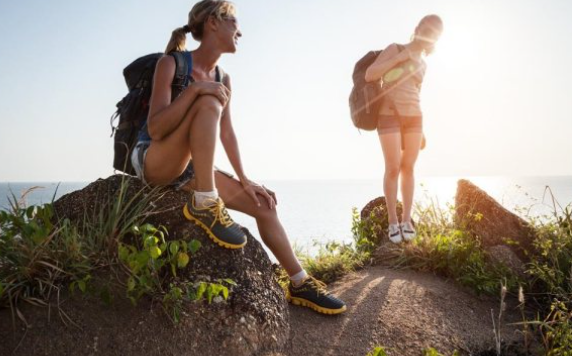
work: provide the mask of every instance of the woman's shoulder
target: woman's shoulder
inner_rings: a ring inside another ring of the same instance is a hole
[[[165,54],[161,57],[160,57],[157,63],[158,68],[160,66],[167,68],[171,67],[174,68],[175,68],[176,64],[175,57],[174,59],[173,55],[167,54]]]
[[[402,45],[395,43],[391,43],[382,51],[388,54],[397,54],[399,51],[400,53],[400,46]]]
[[[163,55],[157,62],[155,69],[154,78],[154,85],[164,86],[169,85],[172,81],[175,75],[176,69],[176,65],[175,61],[173,57],[169,55]]]

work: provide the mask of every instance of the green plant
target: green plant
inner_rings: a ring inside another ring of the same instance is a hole
[[[444,355],[438,352],[435,348],[430,347],[423,350],[423,356],[444,356]],[[453,356],[458,356],[459,354],[460,353],[456,350],[450,355]]]
[[[101,268],[108,267],[116,263],[117,256],[116,251],[119,242],[127,233],[133,224],[142,220],[151,207],[150,202],[157,197],[156,190],[145,194],[141,191],[135,193],[131,199],[126,199],[126,193],[129,188],[129,180],[123,177],[116,195],[108,197],[108,200],[85,210],[94,212],[85,214],[82,221],[73,223],[68,219],[57,220],[52,204],[27,207],[13,195],[9,199],[10,209],[0,211],[0,306],[9,306],[12,310],[12,316],[17,315],[24,320],[18,310],[19,303],[23,301],[38,305],[47,305],[52,295],[68,284],[70,291],[80,290],[83,294],[87,291],[93,272]],[[109,290],[100,293],[104,301],[110,302],[112,298]]]
[[[298,252],[297,254],[301,261],[303,266],[308,273],[318,279],[328,283],[335,281],[344,275],[355,270],[363,267],[369,254],[358,252],[351,243],[340,243],[331,241],[325,244],[315,242],[313,246],[318,247],[318,251],[317,255],[313,256],[307,253]]]
[[[179,322],[182,309],[183,301],[200,301],[204,297],[207,301],[210,304],[219,297],[226,301],[230,294],[230,288],[237,285],[232,279],[220,279],[215,282],[205,282],[203,281],[195,283],[186,282],[179,285],[170,282],[168,292],[164,295],[162,300],[164,308],[171,311],[170,315],[175,323]]]
[[[377,235],[377,229],[379,228],[379,224],[375,224],[376,218],[372,212],[369,223],[361,219],[358,209],[354,207],[352,210],[352,225],[351,229],[357,252],[368,254],[374,250],[377,245],[379,245],[379,241],[376,241],[375,238]]]
[[[194,300],[199,301],[204,297],[207,301],[210,304],[214,298],[220,295],[226,300],[229,295],[229,288],[222,283],[225,283],[230,286],[236,286],[236,283],[231,279],[220,279],[215,283],[202,281],[195,284],[192,288],[190,286],[187,290],[187,294],[190,300]]]
[[[572,294],[572,262],[570,258],[572,254],[572,206],[560,207],[560,214],[554,201],[554,212],[551,220],[539,223],[536,227],[537,235],[535,242],[536,251],[532,257],[526,272],[532,277],[528,288],[533,292],[529,298],[535,301],[540,308],[540,314],[535,321],[526,320],[522,323],[528,326],[536,326],[546,355],[561,355],[568,356],[572,355]]]
[[[572,356],[572,312],[567,305],[568,304],[561,301],[555,300],[551,305],[550,312],[546,317],[541,327],[544,332],[544,344],[547,351],[547,356]]]
[[[166,228],[161,226],[157,228],[150,224],[140,226],[134,225],[131,230],[136,239],[133,245],[122,242],[118,244],[118,257],[128,267],[130,275],[127,281],[127,295],[134,305],[140,297],[145,294],[151,295],[163,293],[163,280],[165,276],[165,269],[169,271],[173,278],[177,276],[176,270],[186,267],[190,259],[189,253],[194,254],[201,246],[199,240],[192,240],[188,242],[181,240],[166,241],[165,236],[167,232]],[[176,293],[171,290],[169,293]]]
[[[54,212],[52,205],[21,207],[17,202],[14,197],[11,201],[11,211],[0,211],[0,281],[2,288],[0,295],[0,305],[15,307],[21,300],[38,305],[45,305],[55,284],[60,280],[73,279],[81,275],[85,275],[90,268],[81,245],[81,238],[77,230],[66,220],[62,221],[59,226],[53,223]]]
[[[505,280],[510,289],[515,289],[519,284],[519,278],[503,265],[491,263],[487,261],[485,252],[481,249],[479,241],[461,230],[452,230],[447,233],[430,236],[420,236],[411,244],[405,247],[396,262],[396,266],[407,266],[414,269],[435,271],[445,276],[453,278],[463,285],[471,287],[478,293],[495,294],[501,280]]]
[[[527,272],[532,278],[532,283],[531,287],[537,290],[542,290],[551,295],[564,295],[572,292],[572,257],[572,206],[567,206],[560,215],[555,213],[554,220],[537,227],[537,237],[534,243],[536,248],[536,254],[534,259],[532,259]]]
[[[382,346],[377,346],[371,351],[366,355],[369,356],[388,356],[388,355],[384,347]]]

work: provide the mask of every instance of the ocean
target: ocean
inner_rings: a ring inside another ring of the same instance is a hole
[[[329,241],[351,241],[352,207],[360,209],[371,200],[382,195],[382,180],[314,180],[298,181],[261,181],[268,187],[276,192],[278,200],[278,212],[282,222],[292,242],[300,249],[311,253],[316,251],[315,243],[323,243]],[[554,211],[554,204],[564,207],[572,203],[572,176],[551,176],[547,177],[462,177],[475,183],[508,209],[520,215],[540,216],[550,214]],[[47,203],[63,195],[86,186],[88,182],[34,182],[32,183],[0,183],[0,209],[7,209],[9,205],[7,197],[12,192],[18,197],[29,188],[36,187],[25,196],[25,203],[29,205]],[[415,202],[420,206],[435,204],[444,208],[453,203],[456,190],[456,182],[461,177],[422,177],[417,180]],[[255,220],[239,212],[231,212],[232,217],[240,224],[248,228],[255,237],[259,238]]]

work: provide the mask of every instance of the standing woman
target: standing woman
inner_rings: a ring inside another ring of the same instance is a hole
[[[389,45],[366,71],[365,81],[383,81],[384,98],[381,106],[377,129],[385,161],[385,171],[383,188],[387,204],[389,223],[389,238],[393,243],[415,239],[416,233],[411,221],[411,214],[414,192],[414,168],[422,143],[423,136],[422,123],[422,112],[420,106],[420,91],[426,68],[426,64],[422,57],[432,53],[435,45],[443,30],[442,20],[436,15],[428,15],[423,18],[417,26],[410,42],[404,45],[394,44]],[[400,225],[396,209],[397,205],[398,177],[401,177],[401,188],[403,203],[403,213]]]
[[[171,185],[189,192],[189,198],[182,210],[185,217],[203,229],[212,240],[223,248],[240,249],[248,242],[240,226],[233,221],[227,212],[226,207],[245,213],[255,218],[261,237],[291,278],[286,298],[294,304],[307,306],[321,313],[337,314],[346,310],[345,304],[327,292],[323,283],[307,275],[296,257],[276,212],[276,196],[272,191],[248,179],[243,168],[236,135],[232,126],[230,104],[232,90],[230,76],[223,73],[217,65],[222,53],[234,53],[241,34],[236,17],[236,8],[231,2],[219,0],[203,0],[194,5],[188,16],[188,23],[174,31],[166,49],[166,54],[176,51],[183,52],[192,71],[190,85],[176,97],[172,97],[172,84],[176,69],[174,56],[165,55],[158,62],[156,67],[147,123],[140,133],[139,140],[131,157],[133,165],[139,178],[151,185]],[[214,168],[214,154],[218,136],[238,178]],[[189,31],[200,44],[193,52],[185,52],[186,35]]]

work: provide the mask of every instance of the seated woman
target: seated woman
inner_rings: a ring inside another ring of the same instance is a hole
[[[174,56],[166,55],[157,62],[147,123],[140,133],[139,141],[132,155],[132,162],[139,178],[151,185],[174,185],[190,193],[188,201],[183,208],[184,216],[202,228],[214,242],[224,248],[241,249],[247,242],[245,234],[229,215],[225,207],[248,214],[256,219],[261,238],[290,276],[287,298],[292,304],[307,306],[324,314],[337,314],[346,311],[345,303],[325,291],[324,284],[307,274],[296,257],[276,212],[276,196],[272,191],[248,179],[243,169],[237,139],[232,125],[230,108],[231,86],[230,77],[218,68],[217,63],[223,53],[234,53],[241,33],[235,15],[235,6],[230,2],[218,0],[203,0],[194,5],[188,16],[188,24],[174,31],[165,52],[185,51],[186,33],[190,32],[195,40],[200,41],[198,49],[186,54],[191,71],[190,84],[180,94],[174,93],[172,84],[176,69]],[[214,168],[214,154],[219,126],[221,143],[238,178]]]

